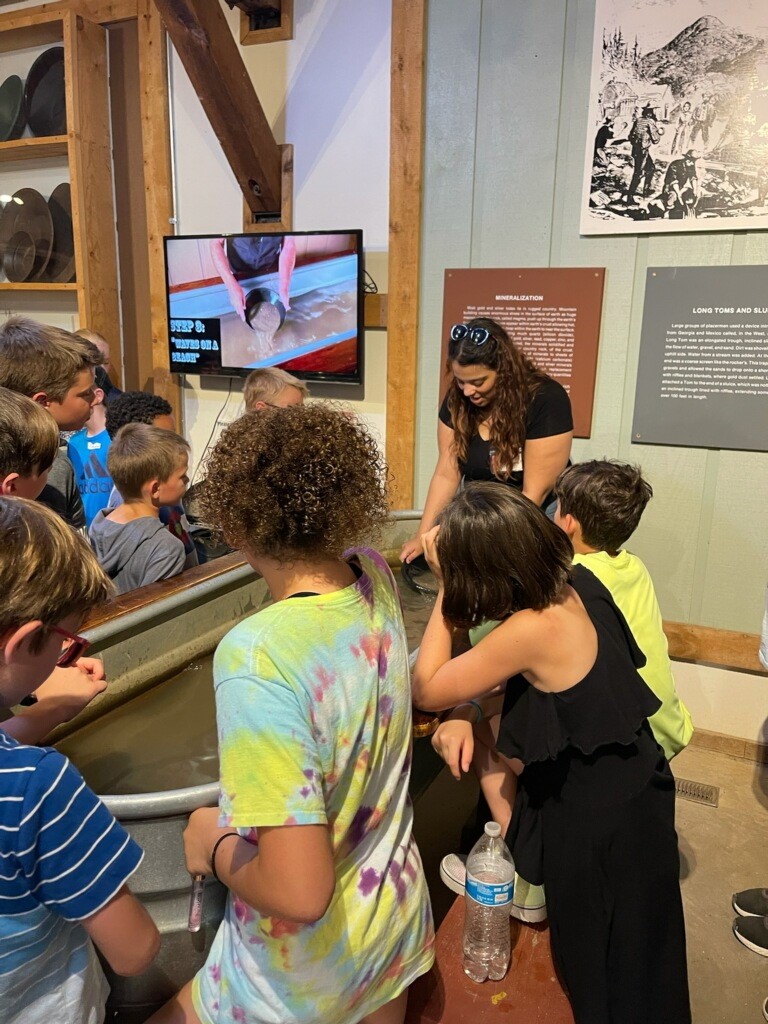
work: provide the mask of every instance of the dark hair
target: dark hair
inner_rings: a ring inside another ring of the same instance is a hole
[[[591,547],[615,554],[636,529],[646,505],[653,495],[652,488],[643,478],[639,467],[610,460],[593,460],[567,467],[556,481],[555,492],[558,499],[560,516],[571,514],[580,526],[583,540]]]
[[[469,328],[481,327],[488,331],[490,336],[482,345],[472,341],[468,335],[461,341],[449,340],[446,370],[450,375],[454,361],[461,366],[481,365],[498,373],[493,401],[493,415],[490,431],[490,443],[497,453],[495,463],[499,477],[506,479],[522,451],[526,434],[526,417],[532,398],[546,377],[525,354],[516,347],[503,327],[493,320],[481,317],[466,322]],[[455,436],[456,455],[459,462],[466,460],[471,438],[476,433],[482,412],[465,398],[454,377],[448,392],[448,407]]]
[[[113,398],[106,407],[105,428],[112,439],[121,427],[129,423],[143,423],[151,425],[157,416],[172,415],[172,408],[169,402],[160,396],[141,391],[133,391],[120,394]]]
[[[568,579],[573,555],[570,540],[536,505],[515,489],[502,484],[479,482],[470,484],[451,501],[438,518],[440,530],[436,541],[444,582],[443,612],[447,620],[457,627],[471,628],[484,621],[502,619],[522,609],[543,610],[557,599]]]
[[[386,476],[381,449],[363,422],[326,403],[271,409],[246,414],[224,430],[206,462],[206,478],[201,491],[201,505],[206,521],[221,531],[230,543],[247,548],[250,552],[283,560],[338,557],[355,542],[370,541],[387,517]]]

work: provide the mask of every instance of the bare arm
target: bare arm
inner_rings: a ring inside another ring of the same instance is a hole
[[[439,455],[437,465],[431,480],[422,518],[415,536],[404,545],[401,552],[401,560],[408,562],[424,552],[421,537],[435,525],[436,518],[454,496],[461,480],[461,476],[454,448],[454,431],[441,421],[438,421],[438,443]]]
[[[89,918],[83,920],[81,924],[111,967],[118,975],[131,976],[141,974],[151,965],[160,948],[160,935],[147,910],[130,892],[124,885],[107,904]]]
[[[2,729],[20,743],[32,745],[42,743],[52,730],[73,718],[107,686],[102,662],[98,659],[82,658],[71,668],[56,668],[51,675],[35,692],[37,703],[21,711],[15,716],[2,724]]]
[[[542,438],[532,439],[525,442],[523,454],[524,475],[523,480],[523,494],[536,504],[540,506],[552,489],[559,475],[567,465],[571,450],[573,432],[569,432]]]
[[[443,592],[441,588],[425,633],[413,672],[412,692],[415,705],[421,709],[438,711],[453,707],[463,702],[498,693],[509,677],[530,667],[530,656],[524,627],[520,627],[519,616],[526,616],[525,612],[512,617],[501,624],[469,651],[451,660],[450,640],[451,631],[442,614]]]
[[[245,292],[236,279],[229,262],[226,252],[226,244],[224,238],[211,239],[210,252],[213,263],[225,286],[234,309],[243,321],[245,318]]]
[[[326,913],[335,889],[335,873],[328,826],[318,824],[258,828],[258,846],[238,836],[221,844],[216,852],[216,869],[221,881],[246,903],[263,914],[301,923],[314,923]],[[211,855],[217,839],[233,829],[218,828],[218,808],[205,808],[192,813],[184,836],[187,869],[193,874],[212,874]]]
[[[287,312],[290,308],[290,286],[296,259],[295,239],[290,235],[284,237],[279,257],[279,283],[280,297]]]

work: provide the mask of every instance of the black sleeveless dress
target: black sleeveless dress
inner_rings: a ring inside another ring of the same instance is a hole
[[[497,746],[504,756],[521,758],[525,765],[507,838],[520,876],[545,887],[554,959],[570,998],[577,1024],[690,1024],[684,923],[679,881],[679,856],[674,821],[674,778],[646,720],[661,704],[635,669],[646,661],[608,590],[585,567],[574,567],[572,581],[597,631],[598,653],[592,669],[577,685],[555,695],[534,689],[521,675],[508,680]]]

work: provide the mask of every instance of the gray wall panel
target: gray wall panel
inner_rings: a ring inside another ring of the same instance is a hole
[[[431,0],[427,86],[427,168],[423,253],[417,498],[423,502],[435,460],[436,402],[444,267],[449,266],[603,266],[607,268],[592,438],[574,443],[574,459],[616,457],[641,464],[656,493],[630,545],[650,566],[665,617],[751,632],[759,630],[768,564],[768,455],[632,445],[631,433],[646,267],[768,263],[768,232],[753,232],[585,238],[578,234],[595,0],[548,0],[546,5],[525,0],[486,0],[463,3]],[[476,140],[474,159],[469,162],[462,146]],[[452,172],[446,167],[446,151],[456,161]]]

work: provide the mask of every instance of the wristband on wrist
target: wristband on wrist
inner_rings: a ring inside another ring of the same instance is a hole
[[[222,842],[231,837],[240,838],[239,833],[235,832],[228,832],[218,838],[213,848],[211,856],[211,865],[212,873],[216,880],[221,884],[223,884],[216,870],[216,854],[219,847]]]
[[[455,710],[465,707],[473,707],[477,712],[477,718],[473,724],[478,724],[483,718],[483,710],[481,705],[475,699],[470,701],[464,702],[456,706]]]

